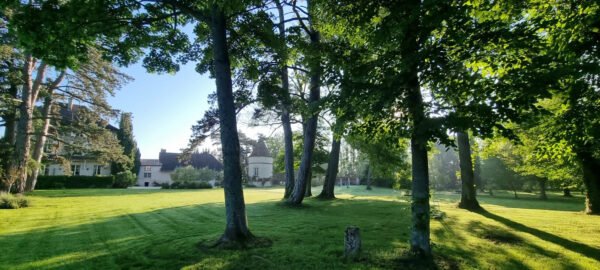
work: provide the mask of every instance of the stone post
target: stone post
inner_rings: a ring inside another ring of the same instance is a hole
[[[345,249],[345,253],[347,257],[354,257],[359,254],[361,247],[361,240],[360,231],[358,227],[354,226],[350,226],[346,228],[345,233],[345,244],[344,242]]]

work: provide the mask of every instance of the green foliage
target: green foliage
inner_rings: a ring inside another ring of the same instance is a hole
[[[315,142],[315,148],[313,154],[313,158],[311,171],[313,176],[320,174],[324,174],[326,170],[320,165],[326,164],[329,159],[329,151],[327,151],[325,147],[329,142],[327,138],[320,132],[317,132],[317,136]],[[303,149],[304,139],[301,133],[296,132],[293,134],[294,154],[294,170],[298,170],[300,165],[301,157]],[[275,173],[284,173],[285,169],[284,164],[285,151],[284,147],[280,147],[278,152],[274,159],[273,164],[273,168]]]
[[[482,161],[481,170],[482,170],[481,175],[482,180],[486,188],[490,190],[493,189],[505,189],[509,190],[514,191],[520,190],[523,186],[527,179],[510,170],[502,160],[496,157],[490,157]]]
[[[190,182],[207,181],[214,180],[221,181],[223,176],[221,172],[215,171],[208,168],[201,168],[197,169],[189,165],[184,167],[177,167],[171,174],[171,180],[175,182],[180,184]]]
[[[440,144],[435,144],[435,149],[429,159],[429,168],[430,184],[433,189],[438,190],[460,190],[461,186],[461,183],[457,175],[460,170],[458,156],[457,152],[451,147],[446,147]]]
[[[114,177],[113,187],[116,188],[126,188],[135,184],[137,180],[137,178],[135,174],[134,174],[130,171],[124,171],[116,174]]]
[[[177,182],[185,182],[198,181],[199,179],[200,174],[198,170],[197,170],[193,167],[189,165],[188,166],[182,167],[177,167],[170,175],[172,181]]]
[[[0,209],[15,209],[27,207],[29,206],[29,201],[22,194],[18,194],[14,195],[10,193],[4,192],[0,192]]]
[[[198,182],[196,181],[194,182],[174,182],[170,184],[168,183],[163,183],[159,185],[164,189],[210,189],[213,187],[210,183],[202,181]]]
[[[109,188],[114,186],[115,180],[115,176],[69,176],[65,175],[61,176],[45,176],[39,175],[37,179],[36,189],[61,189],[68,188],[66,189],[75,188]]]

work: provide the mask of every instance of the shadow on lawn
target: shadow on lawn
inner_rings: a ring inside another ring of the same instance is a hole
[[[257,236],[272,239],[272,247],[235,251],[196,248],[197,243],[218,238],[224,229],[225,223],[224,207],[222,203],[211,203],[191,206],[167,208],[147,212],[112,217],[73,226],[57,226],[44,229],[0,235],[0,246],[4,250],[0,255],[0,268],[43,269],[70,269],[93,268],[111,269],[130,268],[153,269],[177,269],[187,266],[204,269],[331,269],[366,268],[378,267],[386,269],[420,269],[422,265],[401,259],[408,248],[410,221],[410,205],[406,203],[374,200],[341,200],[324,201],[308,198],[304,203],[308,206],[298,209],[285,207],[277,202],[266,202],[247,204],[248,219],[251,231]],[[465,261],[467,265],[477,268],[478,264],[477,257],[480,250],[469,248],[456,223],[450,218],[441,222],[444,228],[431,232],[439,239],[434,248],[437,262],[433,269],[458,269],[456,261]],[[343,260],[344,229],[350,225],[357,225],[361,230],[364,255],[356,262]],[[503,249],[491,249],[504,255],[500,261],[494,261],[494,266],[500,268],[524,269],[528,268]],[[535,245],[528,245],[528,249],[549,257],[553,256]],[[586,256],[596,255],[598,250],[588,250]],[[484,231],[486,225],[474,225]],[[565,244],[563,238],[552,240]],[[544,238],[552,235],[540,231]]]
[[[515,230],[523,232],[528,233],[541,239],[555,244],[560,246],[564,248],[600,262],[600,249],[595,248],[587,245],[569,240],[550,233],[539,230],[508,219],[494,214],[485,210],[479,211],[481,212],[476,212],[487,218],[494,220],[503,224]]]
[[[554,194],[548,194],[548,200],[541,200],[537,195],[531,194],[520,194],[518,199],[515,199],[512,194],[496,192],[496,195],[492,196],[485,194],[478,194],[477,199],[482,204],[487,204],[496,205],[509,208],[530,209],[577,212],[585,209],[585,198],[581,196],[569,197],[565,197]],[[451,203],[457,203],[460,199],[460,195],[440,194],[434,194],[433,197],[434,202]]]

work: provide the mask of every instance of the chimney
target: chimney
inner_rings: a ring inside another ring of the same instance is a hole
[[[73,101],[74,103],[73,97],[70,97],[69,100],[68,106],[68,110],[71,111],[73,110]]]

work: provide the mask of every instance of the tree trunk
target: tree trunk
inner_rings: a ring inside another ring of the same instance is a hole
[[[35,81],[32,81],[32,74],[36,61],[31,55],[27,55],[25,61],[23,74],[24,78],[24,84],[22,90],[19,119],[17,125],[17,130],[13,155],[9,171],[12,182],[17,184],[16,189],[17,193],[24,193],[27,177],[27,167],[31,145],[30,139],[32,131],[32,118],[34,106],[37,96],[45,75],[47,65],[41,62],[38,67]]]
[[[317,132],[318,118],[318,112],[311,112],[310,118],[306,122],[306,126],[304,136],[304,142],[299,171],[298,174],[292,195],[288,201],[291,205],[300,205],[305,196],[306,182],[309,181],[311,166],[312,168],[312,159]],[[308,56],[310,65],[310,82],[309,107],[317,103],[320,98],[321,61],[320,56],[316,51],[314,54]],[[308,16],[311,23],[309,36],[311,46],[316,47],[320,42],[320,35],[312,26],[312,17]],[[309,1],[309,3],[309,13],[311,8]]]
[[[426,143],[419,140],[414,136],[411,140],[412,168],[412,174],[413,178],[412,185],[412,216],[411,237],[410,241],[411,245],[411,252],[417,256],[423,256],[427,257],[431,255],[430,244],[430,224],[429,185]]]
[[[282,88],[284,93],[281,102],[281,118],[284,135],[284,161],[285,187],[284,200],[290,197],[294,188],[294,167],[293,144],[293,136],[290,119],[290,114],[288,105],[289,87],[289,79],[286,64],[287,58],[287,50],[285,52],[279,55],[281,63],[281,74]],[[279,20],[278,28],[279,30],[279,38],[285,43],[285,17],[283,7],[280,1],[276,0],[275,2],[278,10]]]
[[[515,199],[518,199],[517,194],[517,190],[515,190],[517,189],[513,190]]]
[[[482,179],[481,178],[481,160],[479,154],[476,154],[474,160],[475,164],[474,165],[474,175],[475,191],[479,190],[479,191],[483,192],[484,188]]]
[[[236,123],[236,115],[232,90],[231,72],[226,34],[226,18],[222,8],[214,3],[211,9],[211,34],[213,45],[214,63],[219,113],[219,118],[224,171],[224,179],[223,184],[225,196],[226,218],[226,228],[218,243],[234,242],[241,243],[253,237],[248,228],[242,184],[242,173],[240,161],[240,146]]]
[[[322,191],[317,197],[323,199],[335,199],[334,190],[336,177],[337,177],[339,162],[341,139],[336,139],[334,135],[332,141],[332,146],[330,154],[329,159],[326,175]]]
[[[581,161],[582,166],[583,170],[583,176],[584,184],[587,190],[586,197],[586,208],[585,212],[588,214],[592,214],[599,215],[600,213],[600,160],[596,159],[590,154],[585,153],[578,155]]]
[[[371,180],[371,166],[369,165],[367,165],[367,185],[366,189],[368,190],[372,190],[371,183],[372,185]]]
[[[306,183],[305,188],[306,188],[304,197],[311,197],[312,195],[312,171],[310,171],[305,183]]]
[[[547,200],[546,190],[547,184],[548,179],[546,178],[541,178],[539,179],[540,189],[540,199],[545,200]]]
[[[473,168],[471,160],[471,156],[470,143],[468,133],[464,132],[458,132],[457,135],[458,139],[459,159],[461,174],[462,189],[461,192],[461,200],[458,205],[459,208],[470,210],[477,210],[481,208],[476,198],[476,194],[474,180]]]
[[[42,158],[43,154],[43,150],[45,143],[47,134],[50,124],[50,115],[52,107],[53,100],[53,96],[54,92],[58,86],[62,81],[66,75],[66,71],[62,71],[60,75],[56,79],[48,89],[48,96],[45,97],[44,103],[42,111],[42,117],[44,121],[43,125],[40,131],[36,136],[36,143],[34,147],[34,153],[32,157],[38,164],[41,163]],[[34,191],[37,180],[37,177],[39,173],[39,168],[37,165],[33,170],[31,175],[28,177],[26,185],[26,191],[30,192]]]
[[[566,197],[572,197],[570,190],[568,187],[565,187],[563,190],[563,196]]]

